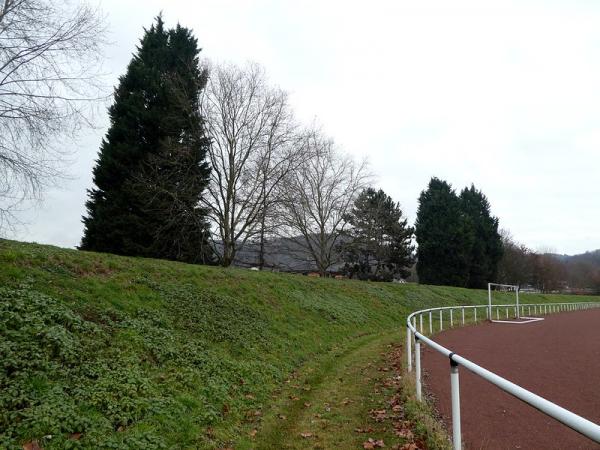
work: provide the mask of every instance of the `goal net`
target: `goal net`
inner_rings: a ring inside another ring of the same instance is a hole
[[[526,316],[521,314],[521,310],[519,300],[519,285],[512,285],[493,283],[488,283],[488,317],[492,322],[503,323],[511,323],[516,324],[529,323],[544,320],[543,318]]]
[[[520,319],[519,302],[519,285],[513,285],[493,283],[488,283],[488,318],[493,321],[513,319]]]

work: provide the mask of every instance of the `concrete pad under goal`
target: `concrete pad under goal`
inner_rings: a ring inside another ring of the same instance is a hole
[[[491,320],[491,322],[496,323],[500,323],[519,324],[523,324],[541,321],[545,320],[543,319],[545,318],[533,317],[527,317],[523,316],[518,320]]]

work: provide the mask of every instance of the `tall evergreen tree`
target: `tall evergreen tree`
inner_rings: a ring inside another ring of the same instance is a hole
[[[204,209],[197,207],[208,181],[209,167],[205,160],[209,142],[205,135],[203,121],[199,113],[199,95],[206,85],[207,74],[199,68],[199,49],[191,31],[179,25],[172,29],[166,29],[160,15],[151,27],[146,30],[124,76],[120,77],[114,96],[114,102],[109,109],[110,127],[102,143],[97,163],[93,171],[95,188],[88,191],[87,216],[83,219],[85,230],[80,249],[194,262],[211,262],[212,253],[207,242],[209,232]]]
[[[469,264],[470,250],[473,239],[472,229],[461,208],[461,202],[449,183],[434,177],[430,181],[427,189],[420,194],[415,230],[418,247],[417,252],[417,271],[420,283],[439,285],[467,286],[470,268]]]
[[[346,269],[350,276],[377,281],[391,281],[395,276],[408,277],[410,266],[414,263],[412,239],[414,231],[402,213],[399,203],[397,203],[381,189],[377,191],[372,188],[367,188],[361,192],[355,201],[353,209],[346,219],[351,227],[342,246],[342,251],[346,265]]]
[[[469,263],[469,274],[467,287],[474,288],[485,288],[488,282],[497,280],[498,265],[502,257],[503,244],[498,229],[499,222],[497,218],[492,216],[489,202],[484,194],[473,186],[463,189],[460,195],[461,208],[470,226],[473,238],[470,248]]]

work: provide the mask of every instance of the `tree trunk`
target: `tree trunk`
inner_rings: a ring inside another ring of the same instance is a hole
[[[266,199],[264,195],[264,184],[263,187],[263,204],[261,218],[260,240],[259,253],[259,269],[262,271],[265,265],[265,237],[266,215]]]

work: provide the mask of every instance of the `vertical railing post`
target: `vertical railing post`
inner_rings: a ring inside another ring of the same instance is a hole
[[[416,388],[416,395],[417,401],[421,402],[422,396],[421,372],[421,359],[420,344],[420,340],[415,335],[415,366]]]
[[[488,313],[487,315],[489,320],[492,320],[493,315],[492,314],[492,304],[491,287],[491,283],[488,283]]]
[[[450,327],[451,329],[454,325],[453,324],[453,310],[451,307],[450,312]]]
[[[451,393],[452,415],[452,432],[453,450],[462,450],[461,435],[460,399],[458,364],[451,359],[450,358],[451,369],[450,373],[451,383]]]
[[[463,305],[462,310],[462,325],[465,325],[465,309]]]
[[[439,323],[439,330],[442,331],[443,329],[443,311],[444,310],[440,309],[439,314],[440,318]]]
[[[430,335],[434,334],[433,333],[433,330],[432,313],[430,310],[429,315],[429,327]]]
[[[476,324],[477,320],[477,307],[474,307],[474,321]]]
[[[407,326],[406,335],[406,344],[407,364],[407,368],[408,372],[412,372],[412,365],[411,344],[411,332],[410,327]]]
[[[423,334],[423,317],[422,313],[420,314],[419,315],[420,329],[420,333]]]

